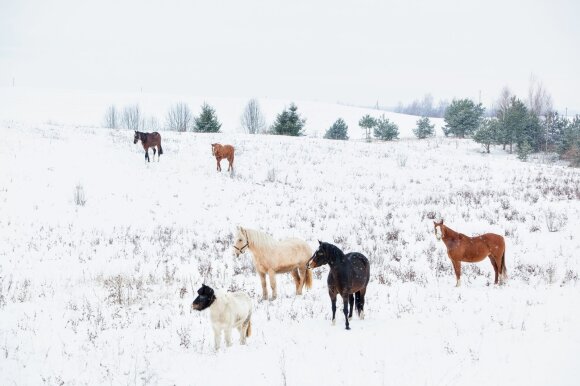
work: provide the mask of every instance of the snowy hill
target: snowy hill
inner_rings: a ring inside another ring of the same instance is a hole
[[[160,162],[144,163],[142,147],[132,143],[132,132],[74,125],[98,123],[105,104],[125,102],[98,95],[73,105],[69,96],[47,95],[38,100],[18,99],[3,89],[0,131],[3,140],[0,166],[0,384],[77,384],[332,385],[503,384],[517,385],[576,384],[580,371],[577,365],[580,343],[578,274],[580,270],[580,171],[559,166],[523,162],[499,151],[485,156],[471,140],[435,139],[375,143],[239,134],[235,126],[244,103],[214,102],[227,130],[222,135],[162,132],[164,152]],[[314,270],[314,288],[295,298],[290,275],[278,275],[278,300],[259,302],[261,289],[249,255],[232,257],[233,232],[238,224],[254,227],[278,237],[296,236],[315,246],[318,239],[335,243],[346,251],[361,251],[371,260],[371,281],[368,286],[365,321],[354,317],[348,332],[339,313],[336,327],[330,324],[330,303],[326,287],[327,266]],[[209,315],[190,311],[193,292],[201,283],[248,292],[254,301],[253,332],[246,346],[240,346],[234,332],[234,345],[215,354]],[[443,243],[435,239],[432,220],[443,218],[450,227],[469,235],[495,231],[507,237],[506,263],[510,280],[504,287],[493,286],[493,270],[489,261],[463,265],[463,286],[457,289]],[[316,104],[299,104],[313,131],[327,127],[338,115],[356,121],[363,110]],[[216,173],[210,142],[233,143],[237,149],[234,174]],[[270,117],[284,104],[262,102]]]
[[[152,94],[145,93],[123,94],[113,94],[90,92],[17,88],[0,88],[0,121],[11,120],[38,124],[47,122],[60,124],[90,126],[98,126],[102,124],[106,109],[112,104],[121,110],[126,106],[138,104],[146,118],[155,117],[163,124],[169,108],[177,102],[186,102],[195,114],[199,114],[203,102],[207,102],[215,109],[222,126],[222,131],[226,133],[242,132],[240,118],[249,98],[198,97],[186,95]],[[322,137],[328,128],[339,118],[343,118],[349,127],[349,137],[353,139],[362,138],[364,133],[358,125],[360,118],[366,114],[377,117],[384,115],[399,126],[400,138],[413,138],[412,131],[419,117],[370,109],[318,102],[282,100],[263,98],[257,98],[268,125],[272,123],[280,112],[292,102],[297,104],[299,113],[306,118],[305,132],[310,136]],[[439,117],[431,119],[441,136],[440,128],[443,122]]]

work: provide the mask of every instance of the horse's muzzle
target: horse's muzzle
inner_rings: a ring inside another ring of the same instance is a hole
[[[309,259],[307,263],[306,268],[309,269],[316,268],[316,264],[313,259],[313,257]]]

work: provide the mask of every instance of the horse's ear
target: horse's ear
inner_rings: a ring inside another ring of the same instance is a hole
[[[322,243],[319,239],[318,241],[320,246]]]
[[[444,221],[442,217],[440,223],[441,224],[443,224]]]

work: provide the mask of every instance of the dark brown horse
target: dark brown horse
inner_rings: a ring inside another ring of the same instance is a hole
[[[329,243],[319,241],[319,247],[308,262],[307,268],[311,269],[317,267],[328,264],[330,268],[329,274],[327,280],[329,295],[331,299],[332,313],[332,323],[335,324],[336,302],[337,294],[341,295],[343,302],[343,310],[346,321],[346,329],[349,330],[349,321],[352,316],[354,303],[356,298],[356,305],[357,313],[360,319],[364,319],[364,299],[366,292],[366,288],[370,278],[370,264],[367,258],[362,254],[356,252],[345,254],[337,247]],[[348,313],[348,306],[350,303],[350,313]]]
[[[505,264],[505,243],[504,238],[500,235],[489,233],[474,237],[470,237],[455,231],[443,224],[443,219],[438,223],[434,221],[435,234],[438,239],[442,239],[447,248],[447,253],[452,262],[456,277],[457,282],[455,287],[460,287],[461,266],[461,262],[469,262],[473,263],[482,261],[489,256],[495,272],[495,284],[501,284],[507,277],[507,272]],[[440,236],[438,233],[438,227],[440,231]]]
[[[163,152],[161,145],[161,135],[157,132],[147,133],[135,131],[134,142],[135,145],[140,139],[145,152],[145,161],[150,162],[148,151],[149,147],[153,148],[154,158],[156,153],[156,146],[158,151],[158,160],[159,162],[159,157]]]
[[[233,171],[234,152],[235,150],[233,146],[229,145],[222,145],[218,143],[213,143],[215,144],[211,144],[212,148],[212,155],[216,157],[217,163],[217,171],[221,171],[221,167],[220,163],[222,159],[226,158],[229,163],[228,171]]]

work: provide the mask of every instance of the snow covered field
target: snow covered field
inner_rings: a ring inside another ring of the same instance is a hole
[[[144,163],[142,147],[132,143],[133,132],[67,125],[21,123],[12,116],[0,124],[0,385],[29,384],[356,385],[476,385],[516,385],[577,384],[580,373],[580,294],[578,287],[580,240],[580,171],[562,166],[520,161],[498,149],[486,156],[473,141],[437,138],[421,141],[406,139],[391,143],[338,142],[312,138],[243,135],[232,130],[220,135],[162,132],[164,153],[160,162]],[[261,229],[279,238],[290,236],[302,237],[314,247],[318,239],[335,243],[346,251],[362,251],[371,260],[371,281],[368,288],[365,321],[354,318],[347,332],[339,312],[336,327],[330,324],[330,303],[326,288],[327,267],[315,269],[313,289],[296,298],[290,275],[278,275],[278,300],[260,303],[261,288],[249,256],[232,257],[233,232],[238,224]],[[202,283],[248,292],[254,301],[253,333],[246,346],[239,346],[235,332],[233,346],[215,353],[208,314],[191,312],[192,290]],[[442,218],[451,228],[469,235],[494,231],[506,236],[508,285],[494,287],[492,263],[463,264],[463,287],[454,289],[455,279],[443,244],[435,239],[432,220]],[[209,143],[218,142],[236,145],[235,175],[216,173]]]

